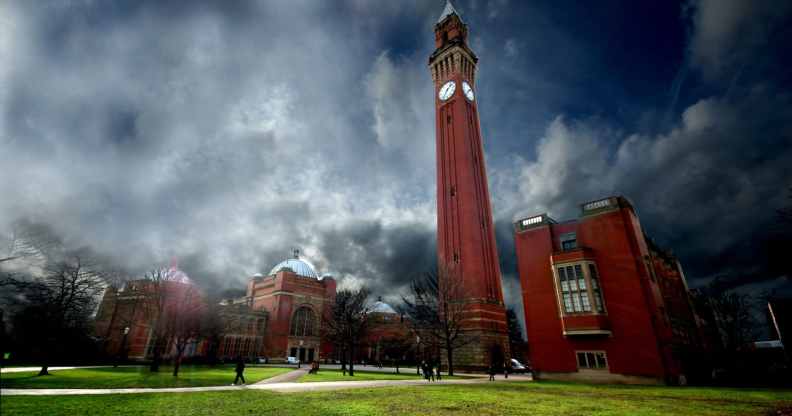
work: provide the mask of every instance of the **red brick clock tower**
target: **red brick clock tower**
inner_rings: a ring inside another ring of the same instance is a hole
[[[435,88],[437,175],[438,264],[441,274],[445,273],[461,290],[455,289],[457,301],[466,304],[464,327],[471,342],[455,351],[454,367],[477,369],[486,368],[492,360],[503,360],[509,356],[508,335],[498,259],[477,108],[475,77],[478,58],[467,44],[468,29],[449,0],[435,26],[436,49],[428,59]]]

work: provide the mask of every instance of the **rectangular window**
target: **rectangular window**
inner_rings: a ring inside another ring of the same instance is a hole
[[[596,269],[593,263],[585,262],[583,263],[560,266],[556,268],[558,282],[559,298],[563,306],[564,312],[568,314],[581,313],[589,313],[593,312],[600,313],[604,313],[604,307],[599,279]]]
[[[559,237],[561,248],[564,251],[572,250],[577,248],[576,232],[572,232],[570,233],[564,234]]]
[[[578,351],[576,353],[578,364],[578,368],[583,369],[607,369],[607,362],[606,353],[603,351]]]

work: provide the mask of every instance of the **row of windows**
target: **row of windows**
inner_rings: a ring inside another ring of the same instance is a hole
[[[577,356],[578,368],[585,369],[607,369],[608,367],[606,353],[602,351],[577,351],[576,354]]]
[[[593,263],[581,263],[579,264],[560,266],[556,268],[561,298],[565,313],[585,313],[594,311],[598,313],[604,313],[604,308],[597,270]],[[584,265],[588,265],[587,269],[584,269]]]
[[[244,356],[254,355],[258,353],[256,350],[259,345],[257,338],[241,337],[225,337],[222,353],[223,355],[228,357],[239,356],[239,355]]]

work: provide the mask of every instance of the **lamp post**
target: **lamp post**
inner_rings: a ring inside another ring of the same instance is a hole
[[[419,360],[420,352],[420,345],[421,339],[420,341],[420,336],[416,335],[416,374],[419,375],[421,374],[421,368]]]

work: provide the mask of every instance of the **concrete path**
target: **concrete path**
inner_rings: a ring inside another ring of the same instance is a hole
[[[254,385],[271,384],[280,383],[295,382],[301,377],[305,375],[310,369],[306,367],[301,368],[290,372],[265,379],[253,384]]]
[[[412,379],[408,380],[351,381],[321,382],[300,383],[294,382],[260,383],[244,386],[225,386],[178,388],[126,388],[104,389],[0,389],[0,395],[90,395],[113,394],[164,393],[209,392],[213,391],[262,390],[280,392],[304,392],[362,388],[392,387],[396,386],[445,385],[458,385],[487,383],[486,377],[479,377],[471,379],[444,380],[440,382],[427,382],[423,380]],[[529,376],[511,376],[508,380],[499,375],[496,381],[529,381],[533,379]]]
[[[107,368],[112,368],[112,365],[105,365],[103,366],[62,366],[48,367],[48,371],[68,370],[77,369]],[[23,372],[40,371],[42,367],[38,366],[39,367],[9,367],[0,369],[0,373],[8,373]],[[140,367],[137,365],[124,365],[119,367]]]

